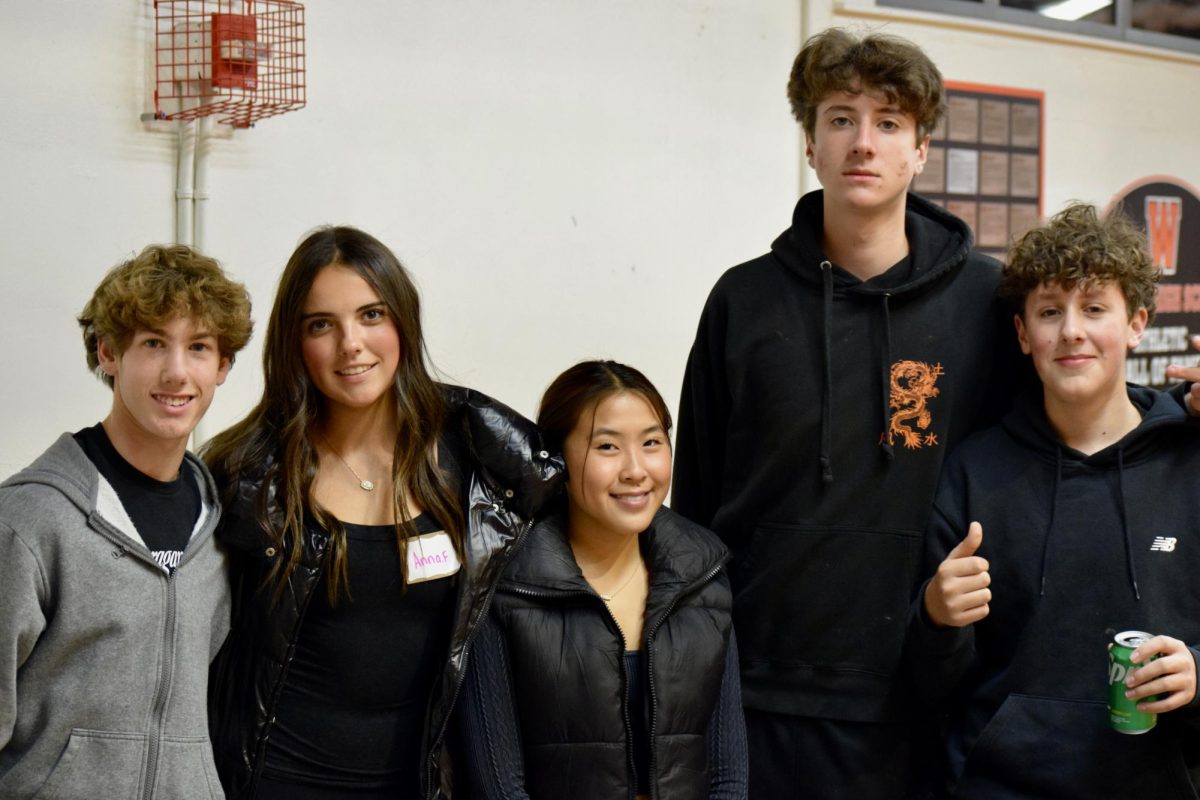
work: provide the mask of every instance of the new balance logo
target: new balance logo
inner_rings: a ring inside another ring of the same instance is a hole
[[[1168,552],[1174,552],[1177,542],[1177,537],[1161,537],[1155,537],[1150,549],[1151,551]]]

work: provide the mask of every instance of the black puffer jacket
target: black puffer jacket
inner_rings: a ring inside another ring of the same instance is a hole
[[[447,432],[465,441],[471,462],[456,468],[467,528],[449,652],[429,705],[423,748],[422,797],[444,797],[449,777],[441,768],[446,744],[446,727],[463,678],[466,652],[479,621],[487,609],[496,580],[527,531],[533,514],[558,489],[564,471],[561,458],[544,450],[536,426],[507,407],[473,390],[444,386],[448,403]],[[223,787],[231,798],[254,798],[276,707],[308,605],[322,574],[328,536],[308,529],[302,559],[277,605],[271,603],[271,588],[260,588],[275,559],[285,557],[268,544],[257,520],[256,505],[262,481],[241,482],[234,501],[227,503],[217,537],[231,553],[234,601],[232,635],[214,666],[210,692],[212,740]]]
[[[585,580],[570,550],[561,514],[538,523],[500,581],[490,615],[503,640],[506,658],[475,661],[473,670],[505,671],[516,705],[520,747],[524,777],[522,797],[609,800],[634,794],[630,725],[625,704],[624,636],[603,602]],[[710,726],[725,687],[727,670],[733,678],[737,667],[726,661],[732,631],[731,594],[722,569],[728,554],[715,536],[664,507],[640,541],[651,578],[645,613],[644,644],[649,703],[650,789],[653,798],[744,797],[744,750],[739,764],[725,765],[726,773],[710,759]],[[505,734],[469,726],[468,737]],[[739,743],[737,730],[724,734]],[[744,726],[738,707],[735,726]]]

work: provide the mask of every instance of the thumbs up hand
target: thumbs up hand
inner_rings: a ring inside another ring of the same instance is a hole
[[[987,560],[974,555],[982,543],[983,533],[981,523],[971,522],[967,535],[944,559],[925,589],[923,603],[928,616],[938,627],[962,627],[983,619],[988,615],[991,596],[989,587],[990,579]]]

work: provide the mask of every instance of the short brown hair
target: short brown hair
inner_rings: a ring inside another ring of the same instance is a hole
[[[113,268],[100,283],[77,319],[82,330],[88,365],[111,389],[114,380],[100,369],[97,347],[101,339],[118,354],[123,353],[138,330],[155,330],[176,317],[192,317],[203,321],[217,338],[219,354],[231,362],[248,341],[252,333],[251,302],[245,287],[227,276],[216,261],[182,245],[150,245],[135,257]]]
[[[919,143],[934,130],[946,107],[942,74],[925,53],[914,43],[896,36],[873,34],[860,37],[839,28],[832,28],[809,38],[794,61],[787,91],[793,113],[809,138],[813,139],[818,105],[831,93],[841,91],[853,94],[869,91],[879,92],[915,119]]]
[[[1162,271],[1153,263],[1144,233],[1117,208],[1102,217],[1091,204],[1073,202],[1041,226],[1029,231],[1011,247],[998,290],[1000,296],[1014,304],[1016,312],[1023,317],[1026,297],[1040,285],[1053,282],[1069,289],[1078,284],[1113,282],[1122,290],[1130,317],[1142,306],[1148,310],[1148,323],[1154,321],[1156,286]]]

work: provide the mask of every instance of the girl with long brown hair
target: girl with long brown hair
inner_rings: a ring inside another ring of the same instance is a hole
[[[352,227],[319,228],[301,243],[284,269],[266,332],[263,399],[245,419],[213,440],[203,453],[224,493],[225,515],[218,535],[233,559],[234,628],[215,669],[212,699],[213,738],[221,780],[231,798],[300,799],[434,797],[445,783],[446,729],[476,623],[491,596],[491,583],[528,528],[525,521],[553,486],[561,465],[544,450],[533,424],[491,399],[466,389],[437,384],[428,372],[417,290],[399,261],[380,241]]]

